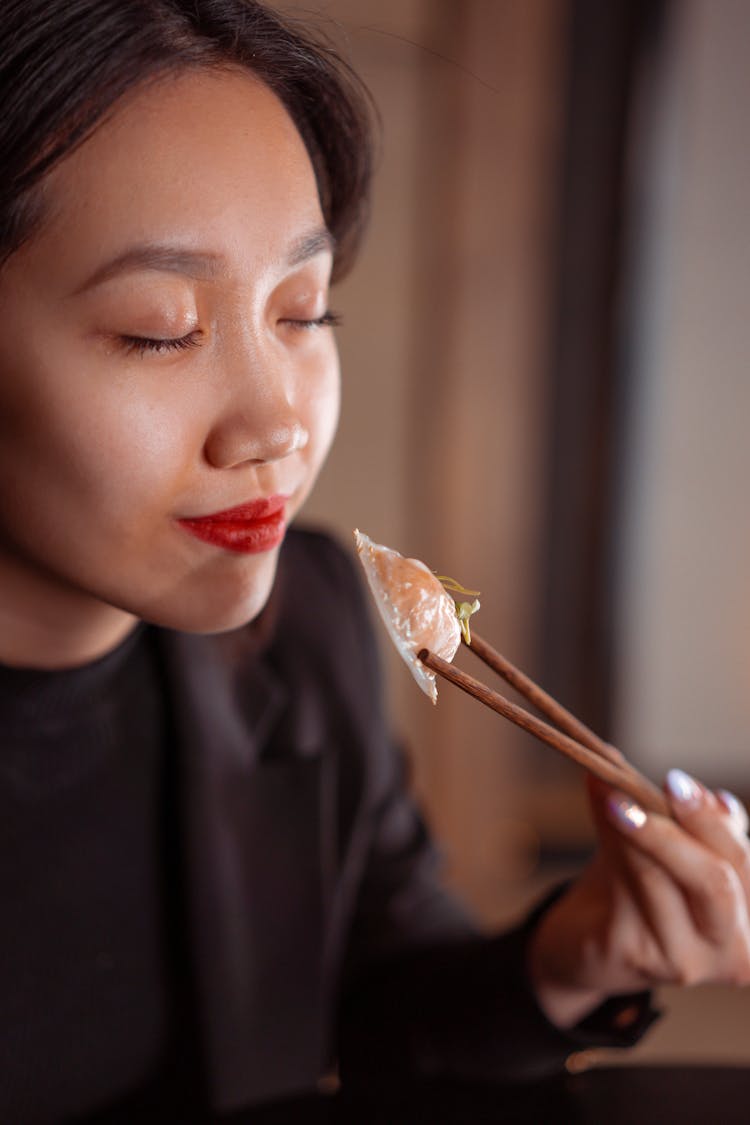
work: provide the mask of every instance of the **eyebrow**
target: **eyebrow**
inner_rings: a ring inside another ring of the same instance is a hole
[[[335,253],[335,239],[326,227],[321,227],[301,237],[293,243],[286,262],[292,266],[299,265],[323,252]]]
[[[139,271],[147,271],[175,273],[201,280],[215,278],[226,268],[226,260],[223,255],[205,251],[196,251],[168,244],[145,243],[128,248],[96,269],[94,273],[75,290],[75,295],[88,291],[120,274]],[[287,265],[295,268],[323,252],[334,253],[335,241],[328,229],[322,226],[293,241],[285,260]]]

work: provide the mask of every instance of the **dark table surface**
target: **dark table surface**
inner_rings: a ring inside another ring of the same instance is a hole
[[[750,1125],[750,1069],[710,1067],[604,1067],[573,1075],[563,1075],[526,1085],[500,1086],[441,1082],[405,1087],[380,1087],[303,1097],[216,1118],[196,1117],[192,1121],[230,1125],[481,1125],[485,1123],[521,1125]],[[126,1115],[99,1119],[105,1125],[186,1125],[162,1117]]]
[[[750,1125],[750,1070],[727,1068],[676,1068],[616,1067],[593,1070],[516,1088],[441,1083],[405,1090],[355,1095],[283,1104],[227,1119],[234,1125],[382,1125],[481,1125],[488,1123],[522,1125],[734,1125]]]

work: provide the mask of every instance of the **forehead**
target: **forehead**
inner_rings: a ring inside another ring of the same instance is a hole
[[[299,234],[323,223],[314,175],[303,141],[283,105],[265,85],[247,72],[231,71],[191,71],[142,87],[129,96],[85,143],[52,171],[44,188],[49,218],[33,245],[56,265],[84,270],[136,243],[166,240],[239,258],[248,253],[255,259],[276,260]]]

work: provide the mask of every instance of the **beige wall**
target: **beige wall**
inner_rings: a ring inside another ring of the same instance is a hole
[[[334,296],[346,319],[340,335],[344,372],[344,410],[337,446],[306,514],[349,537],[353,526],[484,592],[479,629],[523,665],[534,633],[543,452],[540,448],[546,283],[552,211],[551,187],[557,157],[562,3],[557,0],[467,0],[461,3],[343,0],[324,5],[325,16],[342,21],[338,33],[374,94],[383,118],[383,146],[371,233],[356,274]],[[446,687],[435,710],[388,651],[390,692],[397,725],[410,746],[418,788],[447,850],[451,877],[488,916],[497,910],[504,888],[517,879],[530,843],[519,774],[516,732]]]
[[[348,538],[353,525],[484,590],[480,630],[522,665],[531,657],[537,627],[541,494],[545,451],[541,446],[547,285],[561,98],[563,0],[317,0],[381,106],[384,134],[371,234],[357,271],[334,298],[346,321],[339,334],[344,365],[344,412],[338,443],[306,514]],[[657,160],[646,256],[640,260],[643,376],[626,527],[619,618],[623,635],[619,732],[623,746],[644,752],[653,775],[675,760],[700,769],[719,749],[722,774],[747,788],[750,666],[748,556],[750,540],[744,497],[750,466],[744,432],[748,409],[747,347],[748,241],[742,224],[750,189],[745,121],[750,95],[745,58],[750,7],[744,0],[683,0],[677,9],[675,69],[668,75],[661,127],[650,141]],[[417,784],[448,854],[451,879],[490,921],[508,918],[555,872],[534,870],[533,823],[557,821],[560,834],[586,839],[589,831],[579,777],[525,771],[526,740],[446,688],[434,711],[384,642],[395,721],[409,743]],[[627,1060],[748,1061],[746,992],[711,989],[667,993],[671,1014]]]
[[[750,195],[750,67],[746,64],[750,32],[750,5],[744,0],[685,0],[676,7],[672,67],[662,76],[661,107],[642,184],[647,216],[643,245],[635,263],[638,397],[633,419],[619,609],[621,648],[618,735],[656,777],[676,763],[713,782],[750,792],[750,496],[750,235],[747,230]]]
[[[639,240],[633,263],[636,399],[633,413],[622,542],[618,620],[620,647],[617,741],[656,779],[673,764],[692,770],[708,781],[750,796],[750,441],[750,243],[746,220],[750,191],[750,149],[747,118],[750,96],[747,45],[750,41],[750,7],[745,0],[684,0],[674,6],[668,68],[658,77],[656,120],[637,153]],[[660,999],[668,1014],[636,1051],[611,1062],[688,1062],[745,1065],[750,1064],[750,995],[747,990],[704,986],[699,989],[665,989]]]

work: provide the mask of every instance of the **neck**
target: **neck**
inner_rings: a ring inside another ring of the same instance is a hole
[[[137,625],[138,618],[122,613],[106,627],[101,622],[95,627],[78,626],[70,631],[62,631],[38,622],[28,622],[23,630],[8,629],[7,617],[0,611],[0,663],[13,667],[25,667],[50,670],[81,666],[102,657],[119,645]]]
[[[51,588],[50,584],[34,582],[30,574],[4,567],[0,576],[0,663],[13,667],[25,667],[54,670],[86,664],[103,656],[117,647],[136,626],[138,619],[133,615],[74,589]]]

